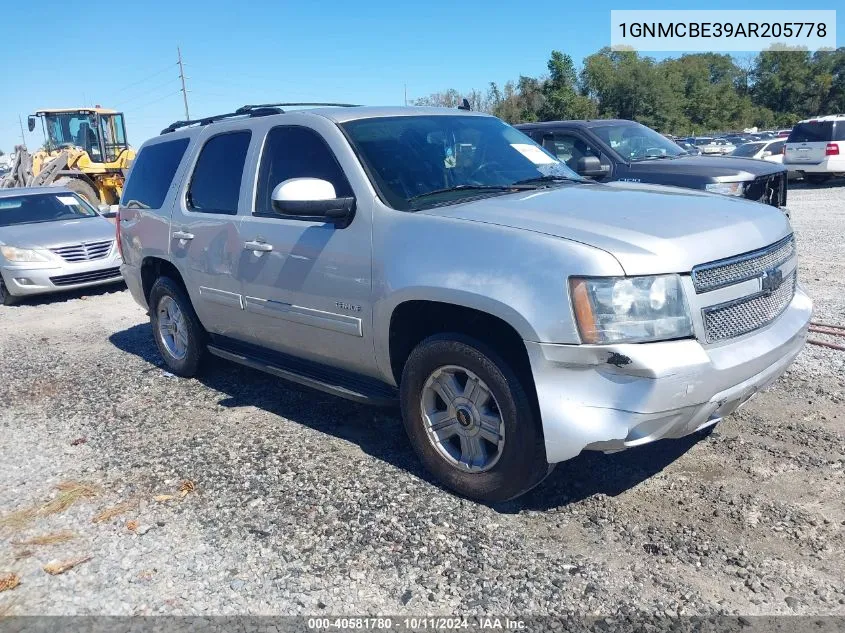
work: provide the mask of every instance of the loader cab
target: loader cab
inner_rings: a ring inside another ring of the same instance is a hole
[[[85,150],[93,163],[110,163],[117,160],[123,150],[128,149],[123,114],[110,110],[99,108],[92,109],[60,110],[44,110],[36,112],[36,116],[41,118],[46,148],[50,150],[59,150],[75,147]]]

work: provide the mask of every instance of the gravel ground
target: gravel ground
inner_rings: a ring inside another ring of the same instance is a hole
[[[809,346],[775,387],[723,422],[710,438],[667,441],[613,455],[585,454],[560,466],[541,487],[516,502],[493,508],[458,499],[435,486],[415,460],[396,414],[349,403],[217,360],[200,380],[176,379],[161,369],[146,317],[121,287],[40,300],[0,311],[0,571],[18,573],[21,585],[0,595],[0,610],[20,614],[450,614],[624,614],[844,614],[845,436],[845,353]],[[816,300],[818,320],[845,324],[845,185],[792,188],[789,199],[802,260],[802,280]],[[96,496],[82,496],[65,511],[50,514],[43,506],[66,480],[96,486]],[[60,575],[47,575],[42,565],[84,555],[91,559]],[[35,545],[21,542],[61,530],[70,530],[76,537],[61,544]],[[99,512],[126,503],[125,513],[94,523]],[[29,521],[9,513],[33,507],[43,508]]]

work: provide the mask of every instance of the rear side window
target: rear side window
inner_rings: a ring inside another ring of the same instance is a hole
[[[833,140],[840,141],[845,141],[845,120],[836,121],[835,124],[833,136]]]
[[[201,151],[194,170],[189,187],[186,201],[189,209],[196,212],[227,214],[233,215],[237,214],[241,183],[251,132],[247,131],[238,131],[214,136],[206,142]]]
[[[127,182],[122,196],[121,205],[125,207],[136,208],[158,209],[162,207],[168,190],[188,145],[190,139],[184,138],[176,140],[158,143],[144,147],[136,158],[132,167],[131,175]]]
[[[733,152],[732,155],[740,157],[750,157],[757,153],[763,147],[764,143],[749,143],[738,146]]]
[[[303,127],[288,126],[272,128],[267,136],[261,162],[258,179],[255,214],[275,214],[272,209],[271,196],[274,189],[279,183],[292,178],[306,177],[326,180],[333,185],[337,197],[348,197],[353,195],[351,187],[331,150],[321,136],[313,130]]]
[[[786,141],[780,141],[773,143],[766,148],[773,154],[780,154],[783,150]]]
[[[794,127],[788,138],[788,143],[813,142],[827,142],[833,140],[834,125],[834,121],[822,121],[814,122],[800,123]]]

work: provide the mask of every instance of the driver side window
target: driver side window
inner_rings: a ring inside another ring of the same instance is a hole
[[[542,142],[544,148],[553,154],[560,160],[566,163],[571,169],[577,170],[578,159],[588,156],[592,156],[601,160],[601,152],[578,136],[565,132],[557,132],[550,134],[544,134]]]
[[[259,169],[254,214],[280,217],[273,210],[271,198],[273,190],[279,183],[292,178],[315,178],[327,181],[334,186],[336,198],[353,196],[351,187],[334,155],[322,137],[312,129],[296,126],[281,126],[271,129],[267,135]]]

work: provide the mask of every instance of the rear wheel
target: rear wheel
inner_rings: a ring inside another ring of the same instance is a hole
[[[191,377],[195,375],[206,352],[206,334],[196,315],[189,298],[181,285],[168,277],[158,277],[151,290],[149,300],[151,325],[156,343],[168,369],[174,374],[185,377]]]
[[[832,177],[824,174],[807,174],[805,177],[808,182],[814,184],[822,184],[828,181]]]
[[[79,178],[64,177],[58,179],[52,183],[52,186],[58,186],[66,188],[76,193],[82,197],[97,209],[100,202],[99,197],[95,189],[87,182]]]
[[[427,338],[414,349],[404,367],[400,392],[404,425],[414,448],[424,465],[443,485],[464,496],[484,502],[500,502],[519,496],[538,484],[550,470],[546,460],[542,437],[528,397],[513,370],[494,353],[479,342],[458,334],[445,334]]]

